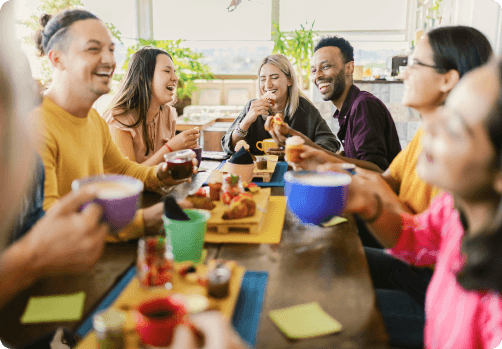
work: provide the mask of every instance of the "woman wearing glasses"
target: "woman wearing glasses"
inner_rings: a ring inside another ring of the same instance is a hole
[[[464,74],[488,61],[492,53],[492,49],[486,37],[474,28],[461,26],[438,28],[429,32],[418,42],[413,56],[409,60],[409,65],[403,74],[404,84],[403,104],[418,111],[425,122],[437,119],[439,110],[452,90]],[[373,283],[377,291],[378,300],[392,344],[398,346],[423,347],[423,330],[413,331],[409,329],[423,329],[425,319],[424,314],[425,293],[432,274],[432,268],[416,268],[388,255],[381,249],[364,247]],[[384,200],[400,207],[405,211],[414,214],[422,213],[429,205],[434,196],[439,193],[439,189],[424,182],[418,177],[416,170],[417,160],[422,150],[422,139],[425,132],[420,128],[408,146],[398,154],[386,171],[382,174],[358,168],[358,173],[372,179],[372,189]],[[305,161],[293,165],[307,169],[316,169],[320,163],[342,162],[339,158],[327,157],[325,153],[303,146],[308,149],[300,155]],[[400,303],[401,312],[396,312],[396,296],[387,290],[398,291],[407,304]],[[371,241],[366,227],[358,223],[358,229],[363,241]],[[351,160],[345,158],[346,163]]]

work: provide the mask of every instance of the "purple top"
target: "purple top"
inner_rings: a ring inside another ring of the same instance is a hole
[[[401,150],[399,139],[395,125],[390,113],[383,102],[370,93],[365,91],[361,91],[358,87],[352,85],[340,110],[336,111],[333,117],[338,119],[340,129],[337,135],[343,144],[346,157],[369,161],[379,166],[382,170],[386,170],[394,158]]]

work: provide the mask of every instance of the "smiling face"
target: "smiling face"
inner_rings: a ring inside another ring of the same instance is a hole
[[[116,64],[114,56],[114,52],[115,46],[109,31],[102,21],[94,19],[88,19],[74,22],[70,27],[71,42],[66,52],[61,52],[60,58],[57,67],[63,77],[66,88],[70,89],[76,95],[83,99],[94,100],[110,91],[110,84]]]
[[[445,106],[439,109],[437,117],[424,120],[425,135],[422,141],[423,149],[419,157],[417,165],[417,172],[422,179],[446,190],[461,198],[468,200],[485,200],[494,194],[494,182],[495,176],[498,171],[494,168],[495,150],[490,140],[484,123],[487,116],[491,111],[500,88],[494,63],[466,75],[452,92]]]
[[[178,80],[173,62],[169,56],[165,54],[158,54],[156,57],[156,64],[152,84],[152,103],[157,103],[160,105],[173,101],[176,87]]]
[[[444,74],[438,73],[434,68],[421,65],[424,64],[434,66],[434,55],[426,35],[417,44],[413,57],[410,57],[410,64],[413,66],[408,66],[403,74],[401,75],[404,81],[404,86],[403,105],[414,108],[420,112],[433,109],[440,105],[446,96],[440,89],[441,84],[441,80]]]
[[[347,79],[347,72],[342,53],[338,47],[327,46],[319,49],[314,53],[311,63],[311,70],[312,80],[319,90],[324,101],[336,101],[341,97],[345,90],[348,82]]]
[[[262,94],[269,92],[273,93],[276,97],[275,102],[279,105],[283,105],[287,102],[288,96],[288,87],[292,85],[287,76],[277,67],[271,63],[267,63],[262,66],[259,77],[260,81],[260,90]]]

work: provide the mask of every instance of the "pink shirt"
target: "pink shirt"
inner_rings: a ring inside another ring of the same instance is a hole
[[[462,268],[463,260],[461,253],[461,242],[464,232],[458,213],[454,208],[453,198],[448,194],[444,193],[437,197],[431,204],[428,210],[418,216],[403,215],[403,231],[395,247],[387,251],[392,255],[413,265],[424,266],[435,264],[435,271],[427,290],[425,307],[426,317],[424,340],[425,348],[439,348],[443,349],[454,348],[487,348],[492,349],[498,347],[502,340],[502,297],[494,292],[467,291],[456,282],[455,273]]]
[[[105,113],[104,118],[107,123],[111,126],[130,133],[132,138],[136,162],[141,163],[148,159],[164,146],[163,139],[170,139],[175,135],[177,114],[176,109],[166,104],[161,106],[159,111],[155,116],[152,122],[146,126],[153,150],[149,152],[148,156],[145,156],[146,150],[146,146],[144,142],[143,131],[144,125],[140,125],[133,128],[124,125],[133,125],[138,119],[137,114],[133,111],[129,114],[117,116],[115,111]]]

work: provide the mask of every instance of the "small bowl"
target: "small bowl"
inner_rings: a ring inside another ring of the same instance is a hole
[[[98,175],[74,180],[71,186],[74,191],[88,185],[92,185],[98,187],[98,197],[91,202],[99,204],[103,209],[103,221],[110,225],[112,233],[116,233],[128,225],[133,219],[139,206],[140,200],[140,195],[143,190],[143,183],[139,180],[135,178],[123,175]],[[82,209],[90,203],[82,205]]]
[[[238,175],[240,176],[242,181],[244,182],[251,183],[252,180],[254,176],[254,172],[253,172],[256,165],[255,163],[251,164],[241,165],[243,164],[235,164],[228,162],[227,161],[226,169],[229,174]]]
[[[352,180],[349,175],[335,172],[328,172],[320,173],[313,171],[301,171],[297,172],[289,171],[284,175],[285,183],[285,195],[287,198],[287,205],[290,211],[294,213],[302,223],[319,225],[334,216],[342,214],[345,208],[348,194],[348,187]]]

